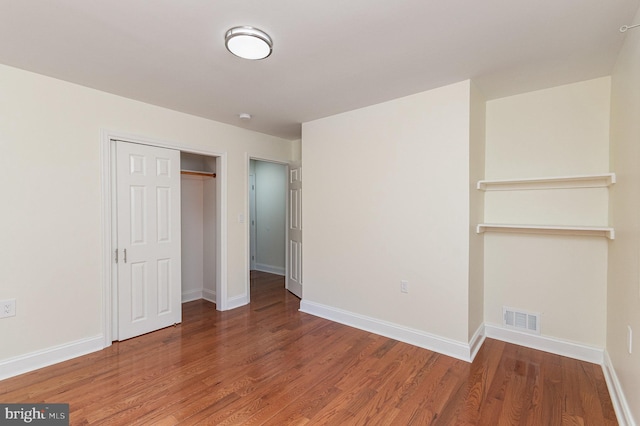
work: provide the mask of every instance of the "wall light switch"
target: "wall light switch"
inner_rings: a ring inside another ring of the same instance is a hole
[[[409,285],[407,280],[401,280],[400,284],[400,291],[403,293],[408,293],[409,290],[408,285]]]

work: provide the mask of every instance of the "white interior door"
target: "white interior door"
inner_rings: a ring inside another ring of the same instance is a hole
[[[302,299],[302,221],[301,208],[302,186],[302,173],[300,163],[291,163],[289,166],[289,172],[288,187],[289,191],[288,222],[288,264],[286,282],[286,288],[291,292]]]
[[[181,322],[181,265],[180,190],[180,151],[118,141],[116,145],[117,165],[117,207],[118,273],[118,340],[124,340]]]

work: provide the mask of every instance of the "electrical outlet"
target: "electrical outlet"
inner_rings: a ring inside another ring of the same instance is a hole
[[[627,342],[628,349],[628,353],[631,354],[632,352],[632,329],[630,325],[628,325]]]
[[[400,291],[403,293],[408,293],[409,291],[408,284],[409,286],[408,281],[404,280],[401,280],[400,285]]]
[[[16,315],[16,300],[14,299],[7,299],[9,300],[4,300],[0,301],[0,318],[2,318],[11,317]]]

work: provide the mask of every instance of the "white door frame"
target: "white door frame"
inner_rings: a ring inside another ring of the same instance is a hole
[[[226,153],[183,145],[173,142],[162,141],[155,139],[108,130],[101,130],[100,152],[101,156],[101,201],[102,257],[101,279],[103,291],[102,322],[102,327],[104,339],[104,348],[110,346],[117,331],[113,326],[113,314],[115,306],[114,288],[117,292],[117,277],[114,259],[115,241],[115,210],[116,206],[115,199],[115,140],[148,145],[208,156],[216,157],[216,289],[216,309],[221,311],[228,310],[227,289],[227,158]]]
[[[289,162],[261,157],[252,156],[247,153],[246,160],[247,197],[246,204],[246,210],[245,217],[250,217],[249,212],[250,198],[250,181],[249,177],[250,173],[250,161],[253,160],[285,165],[287,177],[289,172]],[[285,190],[285,272],[285,279],[289,271],[288,250],[289,252],[288,241],[289,231],[288,233],[289,220],[286,208],[289,202],[288,185],[286,185]],[[245,291],[247,303],[250,303],[250,277],[251,251],[249,248],[247,259],[247,277],[245,285]],[[250,235],[251,237],[250,219],[246,221],[246,228],[247,242],[246,247],[250,247]]]
[[[255,178],[255,174],[250,173],[249,178],[249,202],[250,212],[248,217],[250,226],[250,270],[256,269],[255,268],[257,252],[256,245],[257,247],[257,224],[255,223],[256,215],[256,199]]]

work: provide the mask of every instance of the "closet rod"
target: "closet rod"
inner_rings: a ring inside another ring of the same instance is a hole
[[[209,172],[193,171],[186,170],[182,170],[181,173],[181,174],[188,175],[203,176],[215,178],[216,177],[216,173]]]

